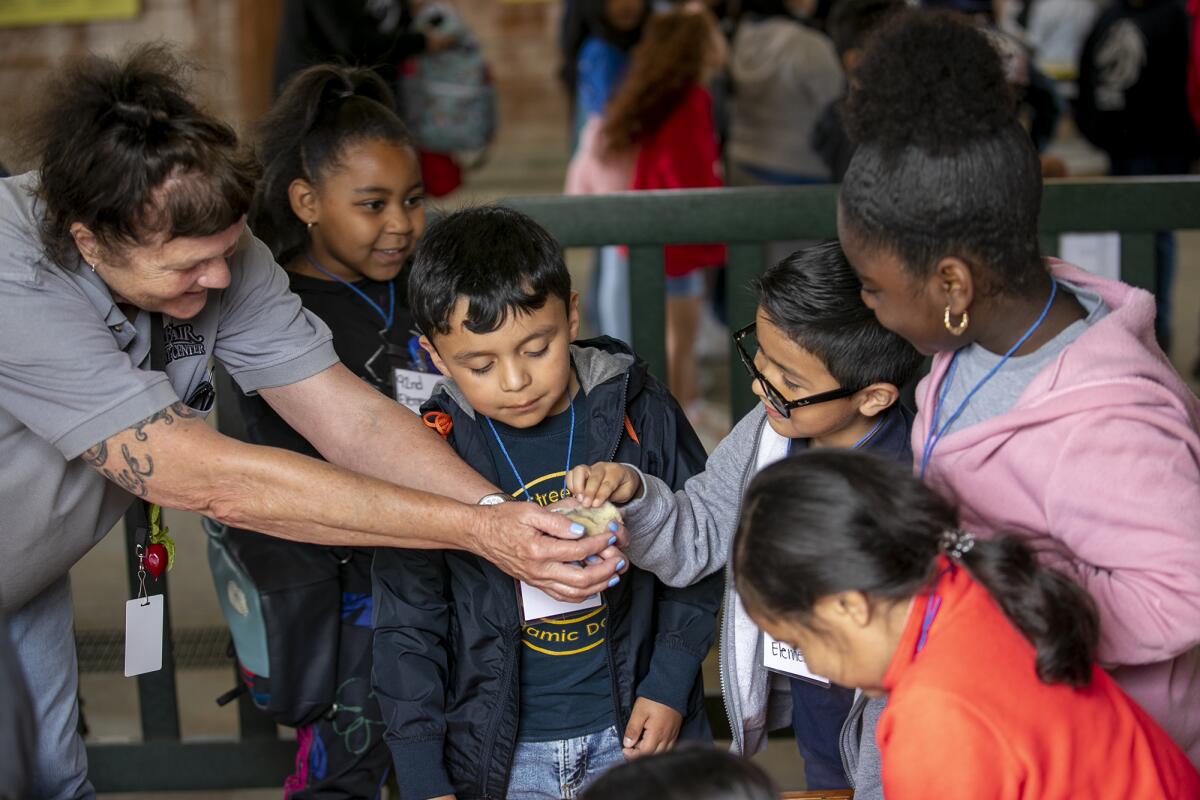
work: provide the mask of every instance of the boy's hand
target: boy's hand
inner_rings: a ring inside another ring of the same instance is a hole
[[[673,747],[681,730],[682,715],[670,707],[639,696],[635,702],[623,739],[623,751],[626,758],[631,760],[643,756],[665,752]]]
[[[590,466],[580,465],[571,470],[567,477],[567,487],[582,507],[598,507],[608,500],[618,505],[630,502],[641,490],[641,479],[636,471],[624,465],[608,462],[600,462]]]

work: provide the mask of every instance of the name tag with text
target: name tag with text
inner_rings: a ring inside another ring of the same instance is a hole
[[[770,635],[763,632],[763,666],[770,671],[777,672],[793,677],[802,679],[828,688],[831,684],[829,680],[810,671],[802,654],[797,650],[783,643],[773,639]]]
[[[419,415],[421,405],[429,400],[438,385],[445,380],[443,375],[398,368],[394,368],[393,372],[395,400]]]

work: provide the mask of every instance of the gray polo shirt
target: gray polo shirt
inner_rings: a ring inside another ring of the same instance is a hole
[[[247,232],[230,260],[231,284],[223,291],[210,291],[206,307],[190,320],[163,319],[167,361],[165,373],[149,370],[149,315],[143,311],[130,321],[114,303],[105,284],[85,265],[63,270],[45,255],[38,235],[39,205],[30,194],[36,177],[31,173],[0,181],[0,585],[0,609],[14,611],[68,571],[118,520],[134,498],[78,459],[85,450],[183,398],[190,399],[209,374],[213,359],[222,363],[245,392],[290,384],[322,371],[337,362],[329,331],[289,290],[287,277],[264,245]]]

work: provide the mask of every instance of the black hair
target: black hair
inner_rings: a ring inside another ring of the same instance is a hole
[[[744,500],[734,545],[736,585],[746,605],[772,617],[806,619],[820,598],[847,591],[860,591],[874,600],[901,602],[928,590],[935,579],[946,532],[959,529],[955,508],[914,476],[909,468],[862,451],[811,450],[769,466],[753,479]],[[1089,684],[1099,635],[1098,618],[1089,594],[1065,576],[1039,565],[1036,553],[1020,538],[1011,535],[975,542],[959,561],[989,593],[1008,619],[1036,648],[1037,675],[1044,682],[1083,687]]]
[[[765,316],[794,342],[820,359],[830,374],[843,388],[859,389],[880,382],[903,387],[914,375],[924,359],[914,347],[901,337],[883,327],[861,298],[861,284],[836,240],[797,251],[770,268],[755,283],[759,306]]]
[[[975,274],[983,291],[1029,296],[1040,288],[1045,272],[1039,253],[1038,224],[1042,187],[1039,159],[1030,137],[1020,125],[999,55],[986,35],[955,13],[907,10],[888,18],[868,40],[844,112],[848,135],[858,146],[841,185],[840,204],[845,229],[863,246],[895,253],[912,276],[925,277],[943,257],[955,256],[986,272]]]
[[[413,138],[395,112],[393,95],[381,78],[370,69],[323,64],[310,67],[294,76],[257,127],[256,151],[265,171],[250,220],[251,228],[271,249],[277,260],[285,264],[308,244],[306,226],[292,211],[288,194],[290,183],[299,178],[319,187],[323,178],[339,166],[339,160],[350,146],[366,142],[380,141],[413,148]]]
[[[600,776],[582,795],[583,800],[777,800],[780,792],[764,771],[750,760],[713,747],[682,745],[672,751],[642,758],[619,765]]]
[[[800,22],[789,9],[786,0],[741,0],[739,10],[742,15],[753,15],[764,18],[778,16],[787,17],[794,20]]]
[[[892,14],[905,8],[904,0],[835,0],[826,23],[826,29],[840,57],[852,49],[861,49],[870,33]]]
[[[430,224],[416,250],[409,279],[409,304],[417,327],[425,336],[450,333],[450,317],[460,297],[468,300],[466,328],[475,333],[493,332],[505,323],[510,313],[529,313],[541,308],[551,295],[569,304],[572,284],[559,245],[547,231],[526,214],[501,206],[483,206],[456,211]]]
[[[78,221],[87,227],[107,251],[147,243],[154,238],[198,237],[217,234],[239,221],[249,208],[259,172],[251,154],[240,145],[232,128],[199,108],[191,99],[188,79],[194,69],[164,44],[135,47],[121,61],[90,55],[69,63],[51,77],[25,135],[29,150],[35,154],[39,175],[37,193],[45,208],[40,234],[48,255],[61,267],[75,269],[80,258],[69,228]]]

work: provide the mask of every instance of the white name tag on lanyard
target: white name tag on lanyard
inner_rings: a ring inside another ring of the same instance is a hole
[[[438,385],[444,381],[444,376],[437,374],[398,368],[393,368],[395,400],[419,415],[421,405],[429,399]]]
[[[599,594],[593,595],[578,603],[558,601],[541,590],[529,585],[522,581],[518,581],[519,585],[523,620],[527,622],[568,613],[594,608],[600,606],[602,601]]]
[[[783,643],[773,639],[770,635],[763,632],[763,666],[768,670],[785,674],[791,677],[799,678],[826,687],[830,686],[830,680],[810,672],[802,654],[797,650]]]
[[[125,656],[125,677],[131,677],[162,669],[163,649],[164,614],[164,596],[159,594],[130,600],[126,602]]]

